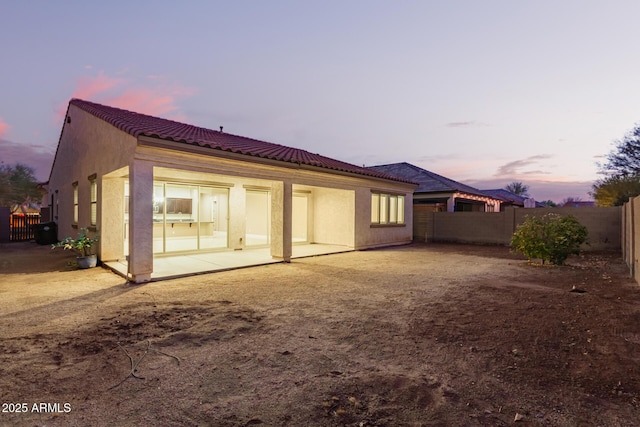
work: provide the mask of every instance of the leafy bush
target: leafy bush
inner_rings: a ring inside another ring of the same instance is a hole
[[[511,239],[511,246],[514,251],[521,253],[530,259],[540,259],[544,265],[547,260],[556,265],[562,265],[571,254],[580,254],[580,246],[587,241],[588,231],[573,215],[561,216],[557,214],[550,213],[542,216],[527,216],[523,224],[518,227]]]
[[[52,245],[52,249],[59,247],[61,247],[65,250],[71,250],[76,252],[80,256],[87,256],[92,255],[92,248],[99,240],[99,236],[89,237],[87,228],[81,228],[77,238],[67,237],[57,243]]]

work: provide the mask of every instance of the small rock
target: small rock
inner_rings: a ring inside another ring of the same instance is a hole
[[[524,415],[522,415],[518,413],[516,413],[514,418],[514,422],[518,422],[523,420],[524,419]]]

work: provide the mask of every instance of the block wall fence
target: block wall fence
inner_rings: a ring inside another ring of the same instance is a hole
[[[529,209],[508,207],[504,212],[495,213],[473,212],[438,212],[428,211],[420,206],[414,206],[414,241],[433,242],[449,242],[483,244],[509,245],[513,233],[518,225],[522,224],[528,215],[541,216],[548,213],[555,213],[561,215],[566,215],[570,214],[576,217],[580,223],[587,227],[589,234],[589,245],[584,245],[583,250],[588,251],[621,251],[622,246],[622,207],[540,208],[533,208]],[[640,221],[640,197],[637,203],[638,217]],[[638,239],[638,253],[640,257],[640,239]],[[636,228],[640,230],[640,225]]]
[[[623,205],[622,210],[622,240],[621,245],[623,258],[629,269],[630,276],[638,283],[640,283],[640,270],[639,266],[640,248],[640,197],[630,198],[628,202]]]

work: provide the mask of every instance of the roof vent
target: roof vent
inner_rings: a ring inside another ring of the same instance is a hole
[[[223,132],[223,126],[218,127],[220,128],[220,132]]]

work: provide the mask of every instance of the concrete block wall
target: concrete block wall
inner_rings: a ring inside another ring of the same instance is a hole
[[[568,207],[566,208],[547,208],[525,209],[515,209],[516,226],[523,223],[527,214],[534,215],[543,215],[549,212],[555,213],[561,215],[572,215],[576,217],[581,224],[587,227],[589,235],[589,245],[583,248],[585,250],[597,251],[604,250],[610,250],[621,251],[621,239],[622,207],[611,207],[607,208],[599,207],[590,207],[572,208]]]
[[[622,242],[622,252],[623,258],[629,269],[630,276],[638,283],[640,283],[640,272],[638,267],[640,254],[640,239],[638,235],[640,231],[640,197],[636,197],[630,199],[622,208],[622,222],[621,226]]]
[[[621,251],[621,244],[622,209],[618,207],[610,208],[539,208],[532,209],[508,208],[503,212],[491,213],[459,212],[431,212],[414,206],[414,241],[444,241],[466,243],[509,245],[513,233],[519,225],[523,223],[527,215],[534,215],[539,216],[549,213],[564,215],[570,214],[576,217],[580,223],[588,228],[590,243],[582,249],[589,251],[598,251],[602,250]]]

